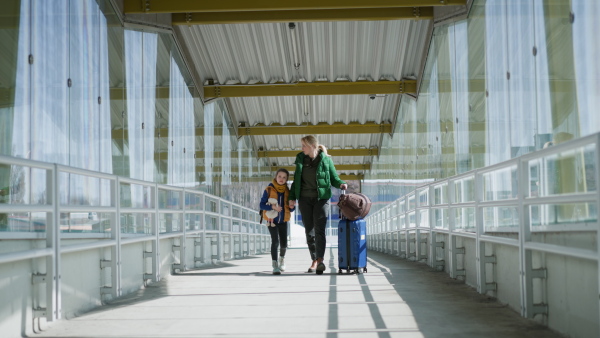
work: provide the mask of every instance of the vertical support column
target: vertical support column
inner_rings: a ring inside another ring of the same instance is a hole
[[[485,282],[485,264],[482,258],[485,254],[485,244],[481,243],[480,237],[484,232],[483,215],[483,211],[480,204],[483,200],[483,175],[477,171],[474,178],[475,182],[475,218],[476,222],[475,226],[476,230],[476,249],[475,249],[477,285],[477,291],[480,293],[486,293],[484,286]]]
[[[187,236],[186,215],[185,210],[186,206],[185,199],[186,195],[185,194],[185,188],[184,190],[179,192],[180,196],[179,201],[180,199],[180,207],[182,211],[182,216],[180,220],[180,228],[182,234],[180,238],[179,249],[180,254],[179,255],[179,264],[173,264],[173,270],[178,269],[181,271],[186,271],[186,246]]]
[[[52,254],[46,257],[46,318],[49,322],[57,320],[61,318],[60,267],[60,217],[59,182],[58,165],[54,164],[53,169],[46,172],[47,196],[53,209],[52,216],[47,216],[46,239],[46,247],[53,249]]]
[[[111,271],[111,277],[112,297],[117,299],[121,294],[121,252],[121,246],[120,201],[120,183],[118,175],[115,180],[111,181],[111,196],[112,204],[117,210],[112,218],[111,235],[112,239],[116,241],[115,246],[111,247],[111,261],[110,265]]]
[[[456,228],[456,209],[454,206],[455,203],[458,203],[462,201],[456,201],[456,188],[454,180],[449,180],[448,185],[448,217],[449,222],[448,241],[448,266],[450,277],[456,278],[455,274],[456,268],[456,261],[455,256],[453,251],[455,246],[454,232]]]
[[[415,188],[415,211],[414,209],[415,215],[415,237],[414,241],[415,249],[415,261],[417,262],[419,261],[420,253],[420,232],[419,228],[420,224],[420,211],[419,209],[420,205],[420,201],[419,190]],[[407,250],[409,254],[410,256],[410,250]]]
[[[201,233],[200,234],[200,243],[201,241],[200,250],[200,259],[201,263],[205,264],[207,261],[205,246],[206,244],[205,239],[206,241],[206,235],[205,230]]]
[[[457,245],[456,241],[458,236],[456,236],[452,235],[450,241],[451,243],[449,255],[450,256],[453,263],[452,268],[451,266],[450,276],[455,279],[460,276],[466,276],[466,272],[465,269],[458,269],[457,260],[457,255],[460,254],[465,254],[465,248],[463,247],[457,247]]]
[[[207,228],[206,219],[206,206],[205,195],[203,192],[200,196],[200,202],[202,206],[202,211],[201,215],[202,219],[201,225],[202,223],[202,232],[200,233],[201,245],[201,250],[200,259],[203,264],[207,263],[207,259],[205,251],[206,239],[206,226]]]
[[[532,318],[537,314],[543,314],[547,313],[547,306],[544,304],[533,304],[533,278],[545,278],[545,269],[533,270],[532,263],[532,251],[525,249],[525,244],[531,241],[530,214],[529,208],[524,202],[525,197],[529,195],[529,162],[520,158],[517,165],[518,189],[519,230],[519,246],[520,266],[521,288],[521,316],[528,318]]]
[[[518,194],[517,196],[518,200],[519,226],[519,232],[518,236],[519,244],[519,265],[520,287],[520,297],[521,315],[524,317],[528,317],[529,304],[528,300],[531,295],[529,294],[528,289],[527,277],[525,273],[527,269],[527,262],[532,257],[527,257],[528,255],[524,247],[525,242],[530,239],[529,227],[526,224],[525,206],[523,202],[523,197],[526,192],[526,185],[524,180],[528,175],[523,167],[523,163],[520,159],[517,166]]]
[[[224,242],[225,242],[223,237],[224,235],[222,231],[222,229],[217,235],[217,260],[220,261],[224,261]]]
[[[401,230],[401,234],[405,235],[404,236],[404,241],[402,241],[402,237],[400,237],[400,257],[403,257],[404,259],[408,259],[409,252],[408,235],[408,230],[410,223],[409,217],[409,213],[408,209],[409,207],[408,203],[408,199],[405,194],[405,196],[401,198],[403,198],[405,203],[404,204],[404,211],[403,209],[404,217],[404,224]],[[402,251],[402,243],[404,243],[404,251]],[[404,256],[402,256],[402,253],[404,253]]]
[[[160,252],[159,254],[160,246],[160,242],[159,238],[160,234],[159,223],[160,221],[159,204],[158,184],[155,184],[153,188],[153,198],[155,210],[155,221],[153,227],[154,234],[154,238],[152,241],[152,251],[151,255],[153,272],[152,270],[152,281],[156,282],[160,281]]]
[[[437,248],[436,237],[434,219],[434,211],[432,207],[433,203],[432,198],[434,195],[434,186],[429,184],[428,191],[428,207],[429,205],[428,211],[429,219],[428,223],[429,229],[429,234],[430,238],[428,244],[428,248],[427,253],[428,251],[427,264],[431,267],[435,267],[436,253],[436,246]]]
[[[217,245],[217,260],[220,261],[224,261],[224,251],[223,226],[223,222],[222,217],[223,219],[222,210],[223,206],[222,205],[223,201],[219,199],[217,202],[217,212],[219,216],[218,219],[218,224]]]

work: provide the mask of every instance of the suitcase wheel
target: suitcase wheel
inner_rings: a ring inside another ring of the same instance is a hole
[[[342,269],[339,269],[338,272],[338,274],[342,274]]]

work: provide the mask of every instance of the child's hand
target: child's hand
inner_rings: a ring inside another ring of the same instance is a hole
[[[283,208],[282,207],[278,205],[274,205],[273,207],[272,205],[272,209],[278,212],[281,212]]]
[[[294,200],[289,200],[288,204],[290,208],[294,208],[296,203],[296,201]]]

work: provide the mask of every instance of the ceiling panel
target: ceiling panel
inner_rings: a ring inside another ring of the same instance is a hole
[[[175,26],[191,56],[191,62],[204,85],[215,84],[244,84],[314,82],[319,81],[398,81],[404,79],[417,79],[421,69],[432,20],[391,20],[378,21],[296,22],[291,30],[289,23],[270,23]],[[296,125],[326,123],[394,123],[402,95],[373,93],[362,95],[277,96],[265,97],[236,97],[223,99],[236,122],[249,126],[292,123]],[[337,134],[333,135],[317,135],[320,142],[329,148],[348,149],[381,147],[382,134]],[[276,136],[252,136],[255,149],[274,150],[300,150],[300,135],[280,135]],[[372,162],[372,156],[338,156],[333,159],[336,164],[367,164]],[[270,165],[283,166],[293,165],[294,157],[276,157],[265,159]]]

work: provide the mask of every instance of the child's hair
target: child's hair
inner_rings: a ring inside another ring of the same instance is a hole
[[[278,173],[282,172],[286,174],[286,175],[289,180],[290,175],[288,170],[284,168],[279,168],[281,169],[278,169],[275,175],[276,178],[278,174]]]
[[[308,135],[306,136],[301,138],[301,142],[303,142],[316,148],[320,149],[324,154],[328,156],[327,149],[324,145],[320,145],[316,137],[312,135]]]

